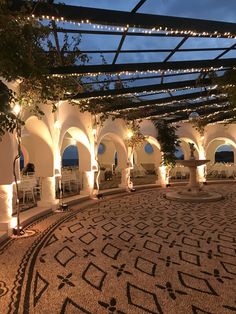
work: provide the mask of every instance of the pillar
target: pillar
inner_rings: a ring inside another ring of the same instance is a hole
[[[121,170],[121,184],[120,182],[119,187],[124,188],[132,188],[133,186],[133,185],[130,179],[130,168],[125,168]]]
[[[166,184],[169,184],[169,180],[168,173],[170,171],[167,171],[166,166],[162,165],[163,166],[158,167],[158,180],[156,181],[156,185],[157,184],[163,187],[166,187]]]
[[[13,189],[13,185],[11,184],[7,184],[9,185],[0,185],[0,231],[8,231],[11,227],[15,227],[11,225],[13,221],[12,218],[12,205]]]
[[[84,171],[82,174],[82,190],[80,192],[81,195],[91,195],[93,194],[94,182],[94,171]]]
[[[41,200],[36,204],[40,207],[52,207],[53,209],[56,208],[59,203],[59,201],[60,200],[56,199],[56,183],[54,175],[53,177],[42,177],[41,180]]]

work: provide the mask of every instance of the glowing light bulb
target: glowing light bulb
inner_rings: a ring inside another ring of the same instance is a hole
[[[18,104],[15,104],[12,110],[12,112],[16,115],[18,115],[19,114],[21,110],[21,106],[17,103]]]
[[[132,138],[133,134],[133,133],[130,129],[127,133],[127,135],[128,139]]]

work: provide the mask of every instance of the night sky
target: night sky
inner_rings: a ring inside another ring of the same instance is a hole
[[[183,17],[204,19],[236,23],[236,0],[147,0],[143,6],[138,11],[138,13],[155,14]],[[126,36],[122,49],[173,49],[180,42],[182,38],[166,37],[163,38]],[[62,2],[68,5],[72,5],[97,8],[124,11],[131,11],[140,0],[64,0],[62,1],[53,1],[56,3]],[[104,49],[111,50],[116,50],[120,42],[121,36],[83,35],[80,46],[80,50],[100,50]],[[189,38],[181,48],[229,47],[235,43],[236,39]],[[169,53],[137,53],[127,54],[123,53],[118,56],[117,63],[156,62],[163,61]],[[206,51],[202,52],[183,52],[175,53],[168,61],[214,59],[221,51],[213,51],[209,52]],[[133,86],[149,84],[157,84],[161,82],[157,79],[153,80],[140,80],[128,85]],[[102,64],[100,55],[91,54],[89,64]],[[236,58],[236,49],[224,55],[223,58]],[[111,63],[115,54],[104,54],[107,63]],[[187,75],[189,76],[178,77],[179,80],[194,79],[198,77],[195,75]],[[73,28],[74,26],[63,24],[67,28]],[[167,82],[173,80],[169,78],[164,80]],[[186,30],[188,29],[186,24]]]
[[[234,0],[169,0],[147,0],[144,4],[138,11],[138,13],[157,14],[163,15],[214,20],[230,22],[236,22],[236,1]],[[172,49],[180,42],[182,38],[170,38],[138,37],[126,36],[122,49],[162,49]],[[70,5],[83,6],[106,9],[126,11],[131,11],[139,1],[137,0],[121,0],[117,1],[111,0],[64,0],[63,3]],[[111,50],[116,50],[120,42],[121,36],[113,36],[83,35],[80,46],[80,50],[100,50],[104,49]],[[169,53],[161,53],[146,53],[120,54],[116,63],[151,62],[162,62]],[[189,38],[181,48],[222,47],[228,47],[235,43],[235,39],[213,39]],[[205,52],[189,52],[175,53],[169,61],[187,60],[210,59],[214,58],[220,53],[216,51]],[[101,59],[100,55],[90,54],[90,64],[101,64]],[[104,54],[107,63],[111,63],[115,54]],[[236,51],[232,51],[223,56],[229,58],[236,57]],[[66,25],[68,27],[74,27]]]
[[[164,15],[175,16],[213,20],[232,22],[236,22],[236,17],[235,13],[236,9],[236,0],[197,0],[199,1],[191,0],[147,0],[145,4],[139,9],[138,13],[147,13]],[[62,1],[55,1],[55,3],[63,2],[64,3],[70,5],[89,7],[108,9],[114,10],[129,11],[140,1],[136,0],[117,0],[119,1],[111,0],[64,0]]]

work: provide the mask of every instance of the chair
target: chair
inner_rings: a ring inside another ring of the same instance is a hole
[[[71,173],[63,173],[62,175],[61,182],[63,194],[64,194],[65,191],[68,187],[69,192],[72,192],[71,185]]]
[[[80,188],[80,183],[76,175],[75,171],[73,171],[70,176],[70,184],[75,187],[76,192],[78,192]]]
[[[176,174],[176,179],[182,179],[182,175],[180,171],[177,171]]]
[[[31,179],[22,179],[20,183],[19,184],[19,191],[22,192],[22,200],[23,204],[32,200],[35,205],[36,201],[34,192],[35,182],[35,181]]]

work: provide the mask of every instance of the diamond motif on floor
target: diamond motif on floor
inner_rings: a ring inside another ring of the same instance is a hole
[[[116,260],[118,256],[121,251],[122,250],[113,245],[109,243],[107,244],[103,247],[103,248],[101,252],[105,255],[115,260]]]
[[[84,271],[82,275],[82,279],[92,286],[98,290],[102,290],[102,287],[107,273],[101,269],[101,268],[94,264],[95,263],[90,262],[87,267]]]
[[[67,246],[64,247],[56,253],[54,257],[57,262],[64,267],[74,258],[77,254]]]
[[[171,233],[160,229],[156,231],[155,234],[157,236],[163,239],[168,239],[168,238],[171,234]]]
[[[143,289],[130,283],[127,283],[127,291],[128,303],[148,313],[157,314],[163,314],[163,312],[158,302],[156,295],[153,293]],[[135,308],[133,312],[135,313]]]
[[[74,301],[67,297],[64,302],[61,309],[60,314],[79,314],[83,313],[88,314],[92,314],[92,313],[86,310],[82,307],[74,302]]]
[[[73,233],[85,227],[79,222],[77,223],[76,223],[68,227],[68,230],[72,233]]]
[[[117,236],[122,240],[126,242],[129,242],[134,236],[135,235],[127,231],[123,231],[122,233]]]
[[[147,249],[148,250],[158,253],[160,253],[162,246],[161,244],[148,240],[146,240],[143,247]]]
[[[211,223],[206,221],[204,221],[198,224],[200,225],[207,228],[211,228],[214,224]]]
[[[89,245],[98,238],[91,232],[88,232],[86,233],[80,237],[79,238],[80,241],[88,245]]]
[[[117,227],[116,225],[111,222],[108,223],[102,226],[103,229],[108,232],[112,230]]]
[[[181,251],[179,251],[179,255],[180,259],[181,260],[186,262],[197,266],[201,266],[200,263],[200,256],[192,253]]]
[[[193,218],[189,216],[183,216],[185,217],[181,217],[181,220],[185,222],[185,223],[189,223],[189,222],[193,221]]]
[[[169,227],[175,229],[179,229],[181,225],[182,224],[179,224],[175,222],[171,222],[166,225]]]
[[[221,263],[226,272],[232,274],[232,275],[236,275],[236,264],[229,263],[227,262],[222,262],[221,260],[220,264]]]
[[[212,295],[218,296],[218,295],[215,291],[210,284],[207,279],[202,278],[195,276],[194,275],[178,271],[179,280],[183,286],[199,292],[206,293]]]
[[[230,236],[223,234],[218,234],[218,239],[223,241],[231,243],[235,243],[235,237]]]
[[[235,256],[236,258],[236,249],[233,248],[220,245],[217,245],[218,252],[221,254],[229,255],[230,256]]]
[[[132,216],[130,215],[123,217],[120,219],[126,223],[130,222],[131,221],[136,219]]]
[[[97,223],[101,221],[105,220],[105,216],[103,215],[102,215],[92,218],[93,222]]]
[[[157,223],[161,222],[162,220],[163,222],[163,218],[159,216],[155,216],[151,218],[152,220],[153,221]]]
[[[183,237],[182,239],[182,243],[189,246],[194,247],[200,248],[200,244],[198,240],[187,237]]]
[[[88,211],[89,216],[91,216],[95,214],[97,214],[101,211],[100,210],[99,208],[95,208],[93,209]]]
[[[48,281],[41,276],[37,270],[34,282],[33,298],[33,302],[34,306],[34,308],[42,296],[43,294],[47,289],[49,285]]]
[[[205,231],[197,228],[192,228],[191,231],[191,233],[195,235],[202,236],[205,234]]]
[[[149,260],[143,258],[139,256],[138,256],[135,262],[135,268],[142,272],[147,274],[151,276],[155,276],[156,267],[156,263],[153,262]]]
[[[146,229],[149,225],[143,222],[140,222],[136,224],[135,227],[140,230],[142,230]]]

